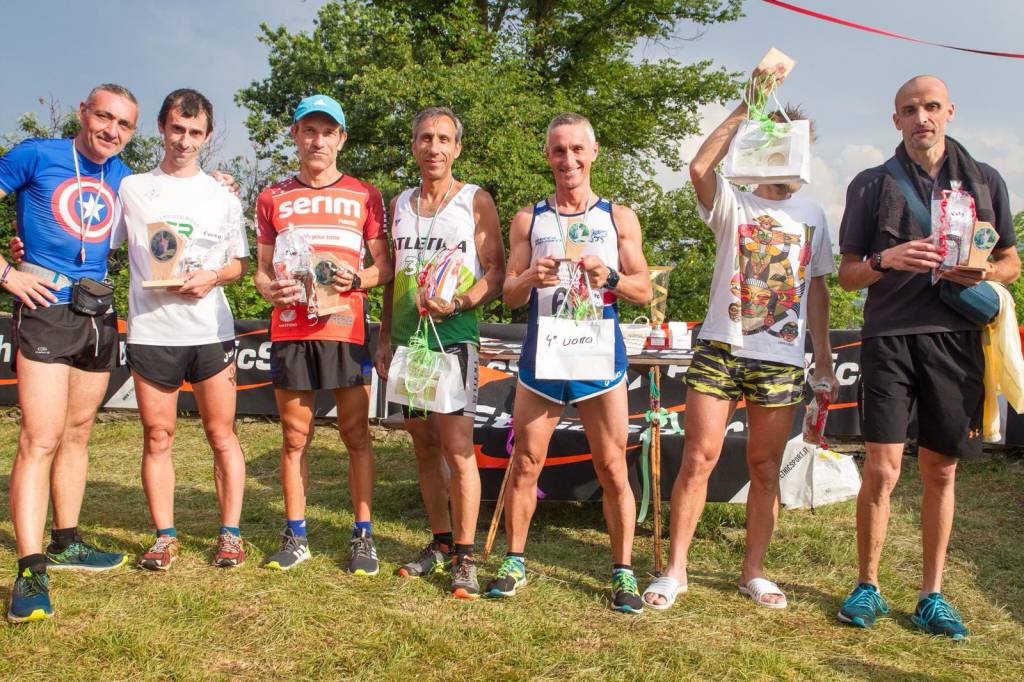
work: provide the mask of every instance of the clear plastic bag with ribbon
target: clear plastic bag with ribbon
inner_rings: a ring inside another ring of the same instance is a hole
[[[303,305],[307,304],[307,291],[309,284],[311,268],[311,248],[305,237],[293,226],[280,231],[276,237],[273,261],[274,272],[278,280],[291,279],[303,284],[298,303]]]

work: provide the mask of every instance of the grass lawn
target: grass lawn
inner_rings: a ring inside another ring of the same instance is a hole
[[[404,433],[376,433],[378,476],[374,522],[383,571],[372,579],[345,575],[351,522],[343,448],[334,430],[320,426],[310,453],[309,533],[314,558],[287,575],[261,570],[260,559],[276,550],[283,521],[277,474],[278,424],[251,420],[239,424],[248,463],[248,482],[241,529],[248,542],[249,563],[233,572],[208,566],[218,522],[210,453],[197,420],[181,419],[177,441],[177,525],[183,553],[169,574],[157,575],[132,568],[101,575],[54,574],[51,585],[56,614],[50,621],[17,627],[0,624],[0,679],[252,678],[555,679],[895,679],[904,680],[1021,679],[1024,668],[1024,533],[1024,476],[999,455],[966,463],[960,471],[956,522],[946,574],[946,590],[974,635],[964,644],[929,638],[910,626],[920,572],[917,522],[920,488],[915,459],[909,458],[893,501],[893,519],[882,567],[883,587],[894,613],[870,632],[837,625],[834,615],[856,576],[853,502],[817,510],[784,512],[768,558],[769,573],[790,595],[788,611],[758,609],[734,589],[743,548],[743,507],[712,504],[703,517],[691,556],[690,591],[669,611],[627,617],[607,609],[610,558],[599,504],[540,503],[527,553],[531,584],[512,600],[464,602],[446,596],[447,578],[402,580],[393,574],[428,538],[412,456]],[[142,432],[136,419],[120,419],[98,424],[92,439],[90,477],[81,523],[85,537],[104,547],[138,554],[151,542],[152,532],[138,474]],[[6,568],[0,594],[6,608],[15,561],[12,527],[6,512],[0,521],[0,566]],[[19,424],[11,416],[0,421],[0,489],[6,492]],[[643,586],[652,567],[651,521],[639,530],[633,560]],[[481,541],[494,505],[485,504],[481,514]],[[483,583],[497,570],[495,558],[480,571]]]

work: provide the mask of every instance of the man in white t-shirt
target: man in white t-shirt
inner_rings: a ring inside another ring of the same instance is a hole
[[[144,435],[142,479],[156,533],[156,541],[137,561],[142,568],[166,572],[179,553],[174,518],[175,471],[172,456],[179,391],[185,381],[191,386],[213,454],[221,523],[213,564],[222,567],[239,566],[245,559],[239,528],[246,465],[234,428],[236,397],[235,337],[233,316],[221,286],[242,277],[248,266],[248,247],[239,199],[200,168],[198,155],[212,134],[213,114],[211,102],[195,90],[181,89],[166,96],[157,119],[164,143],[164,158],[155,170],[124,179],[119,190],[124,214],[115,243],[127,238],[131,273],[126,356],[132,373]],[[180,286],[147,287],[144,283],[169,279],[184,279]]]
[[[644,600],[653,608],[668,608],[686,587],[687,552],[706,499],[709,477],[721,454],[726,428],[738,401],[745,400],[748,420],[747,451],[750,485],[747,500],[747,545],[738,589],[759,604],[771,608],[786,608],[786,598],[777,585],[764,577],[764,557],[777,519],[779,471],[783,451],[791,432],[796,408],[804,396],[804,330],[811,330],[816,371],[813,383],[836,390],[828,332],[828,294],[825,279],[835,266],[823,208],[815,202],[793,197],[800,185],[762,184],[752,192],[740,192],[715,172],[748,111],[742,102],[705,141],[689,166],[702,217],[714,233],[717,247],[709,307],[686,379],[685,443],[682,464],[672,492],[670,554],[666,571],[644,592]],[[787,112],[791,118],[803,118],[798,111]]]

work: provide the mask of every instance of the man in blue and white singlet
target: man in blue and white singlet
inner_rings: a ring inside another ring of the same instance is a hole
[[[590,186],[590,169],[599,152],[592,124],[581,115],[568,113],[556,117],[548,126],[545,153],[555,181],[555,194],[518,212],[510,225],[510,257],[503,291],[504,301],[513,309],[529,303],[529,322],[519,366],[519,378],[513,411],[515,442],[504,513],[509,550],[495,578],[487,586],[488,597],[511,596],[526,582],[523,554],[530,521],[536,506],[536,485],[546,458],[549,443],[567,402],[577,407],[592,454],[595,470],[603,491],[603,507],[612,547],[612,609],[639,614],[643,606],[630,563],[636,516],[635,501],[627,479],[625,452],[628,428],[626,373],[627,363],[624,343],[616,323],[615,376],[609,381],[540,381],[534,376],[538,317],[555,315],[569,278],[568,243],[574,241],[595,300],[605,319],[617,320],[616,302],[618,298],[643,306],[651,300],[652,292],[638,219],[632,210],[596,196]]]
[[[71,307],[72,284],[86,278],[102,280],[106,277],[111,229],[116,223],[116,198],[121,180],[132,172],[117,156],[135,132],[137,116],[136,98],[124,87],[107,83],[96,87],[79,107],[80,132],[72,139],[31,139],[18,144],[0,160],[0,197],[15,191],[19,232],[24,248],[24,263],[18,271],[0,257],[0,285],[16,298],[14,309],[17,372],[22,423],[10,481],[10,505],[18,557],[18,572],[7,617],[17,623],[51,616],[46,567],[98,571],[119,567],[127,560],[123,554],[102,552],[82,541],[76,529],[86,482],[89,435],[118,353],[117,318],[112,310],[96,315],[84,315]],[[43,533],[50,497],[53,503],[52,542],[42,554]]]

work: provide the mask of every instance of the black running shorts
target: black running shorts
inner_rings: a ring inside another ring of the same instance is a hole
[[[334,341],[276,341],[271,344],[270,372],[274,388],[297,391],[330,390],[371,384],[373,367],[368,345]]]
[[[866,441],[880,443],[904,443],[911,409],[917,407],[918,445],[953,458],[981,453],[985,362],[979,329],[896,336],[869,337],[863,340],[861,350],[860,410],[862,435]]]
[[[112,310],[103,316],[89,316],[75,313],[67,303],[31,309],[21,303],[15,303],[13,317],[16,352],[12,358],[12,369],[14,369],[18,352],[31,361],[65,364],[84,371],[108,372],[118,365],[120,357],[118,343],[117,316]]]
[[[236,341],[232,340],[191,346],[160,346],[136,344],[126,344],[127,365],[134,371],[152,383],[171,388],[179,388],[184,381],[195,384],[215,376],[235,361]]]
[[[446,353],[456,355],[458,359],[468,402],[464,408],[446,414],[475,417],[478,397],[479,369],[479,355],[477,345],[468,341],[444,346],[442,350]],[[413,411],[406,405],[402,405],[403,414],[406,419],[411,418],[422,417],[429,413],[418,409]],[[401,380],[398,376],[388,380]]]

